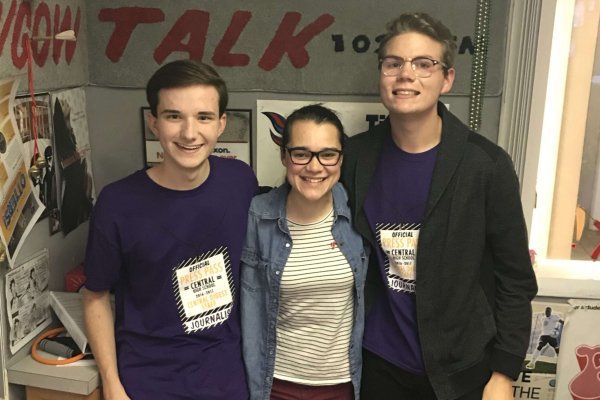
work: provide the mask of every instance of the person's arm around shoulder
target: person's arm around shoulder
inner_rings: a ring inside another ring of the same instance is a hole
[[[529,256],[527,230],[523,215],[518,180],[509,156],[503,150],[496,161],[494,174],[488,185],[488,193],[486,211],[486,239],[490,247],[495,267],[494,273],[496,282],[495,289],[496,306],[494,311],[497,330],[491,363],[492,376],[484,391],[483,400],[496,400],[513,399],[511,379],[517,379],[529,342],[529,336],[531,325],[531,301],[537,292],[537,283]]]
[[[119,377],[117,366],[116,349],[114,331],[114,322],[111,308],[109,291],[94,292],[84,288],[82,292],[84,315],[87,336],[99,369],[102,378],[103,386],[103,394],[105,400],[129,400]]]

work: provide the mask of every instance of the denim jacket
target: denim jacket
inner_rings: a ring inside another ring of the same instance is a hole
[[[241,280],[241,313],[243,352],[250,392],[250,400],[269,400],[271,391],[275,364],[277,344],[276,330],[279,308],[279,297],[282,273],[293,246],[286,219],[286,199],[291,186],[287,183],[267,193],[254,198],[250,208],[246,240],[242,253]],[[348,196],[342,185],[338,183],[332,188],[334,208],[333,236],[341,251],[349,263],[354,277],[355,299],[353,328],[349,351],[350,371],[355,393],[355,400],[359,399],[361,373],[362,369],[362,340],[364,328],[364,301],[363,292],[368,262],[368,247],[364,247],[362,237],[352,228],[351,213],[347,204]]]

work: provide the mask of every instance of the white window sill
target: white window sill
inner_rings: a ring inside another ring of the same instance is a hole
[[[591,261],[551,260],[546,259],[537,261],[536,273],[538,285],[538,296],[551,297],[593,299],[600,299],[600,261],[595,262]]]

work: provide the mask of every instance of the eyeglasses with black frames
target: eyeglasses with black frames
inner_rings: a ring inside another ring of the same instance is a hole
[[[448,68],[446,64],[440,61],[428,57],[404,58],[390,56],[380,60],[380,68],[383,74],[387,76],[396,76],[400,74],[401,70],[406,63],[406,62],[410,62],[415,75],[422,78],[426,78],[431,76],[435,70],[436,65],[438,64],[444,68]]]
[[[285,148],[288,153],[290,154],[290,158],[293,163],[299,165],[306,165],[310,163],[315,155],[322,166],[333,166],[338,164],[341,158],[342,151],[337,149],[328,149],[322,150],[318,152],[314,152],[310,151],[305,148],[301,147],[297,147],[295,148]]]

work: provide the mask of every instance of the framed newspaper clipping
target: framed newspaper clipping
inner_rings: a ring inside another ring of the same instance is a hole
[[[226,109],[227,121],[226,128],[220,137],[213,151],[213,155],[224,158],[238,159],[252,166],[252,109]],[[151,108],[142,106],[141,111],[142,116],[144,160],[146,166],[149,167],[155,166],[163,161],[164,153],[159,141],[148,126],[147,119]]]

